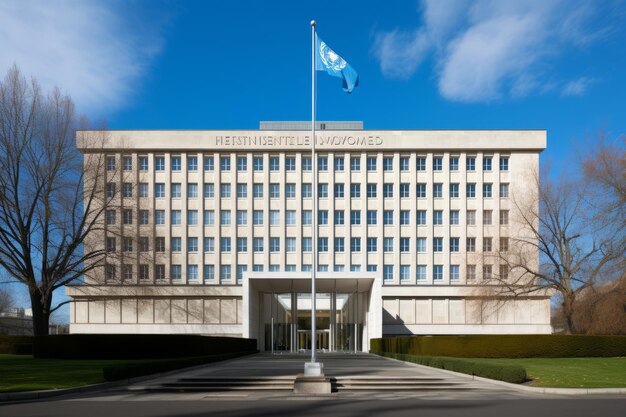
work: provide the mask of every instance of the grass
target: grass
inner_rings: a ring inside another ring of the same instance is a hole
[[[466,358],[472,362],[483,363],[519,365],[525,368],[530,381],[529,385],[540,387],[581,388],[621,388],[626,387],[626,357],[616,357],[602,358],[595,357],[591,358],[534,358],[512,359],[500,359]]]
[[[110,365],[136,364],[148,362],[153,362],[153,360],[77,360],[55,359],[36,359],[28,355],[20,355],[0,354],[0,392],[9,392],[69,388],[105,382],[102,371],[103,367]]]

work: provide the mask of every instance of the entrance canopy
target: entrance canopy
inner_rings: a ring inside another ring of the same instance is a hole
[[[291,292],[311,293],[311,274],[306,272],[253,272],[247,274],[248,285],[257,291],[278,293]],[[376,273],[346,272],[318,272],[316,275],[316,292],[320,293],[341,292],[365,292],[370,290],[376,278]]]

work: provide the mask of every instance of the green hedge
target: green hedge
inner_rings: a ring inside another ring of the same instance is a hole
[[[0,354],[26,354],[30,355],[33,351],[33,336],[20,336],[4,335],[0,335]]]
[[[447,370],[503,381],[511,383],[524,383],[527,379],[527,375],[525,370],[522,366],[510,365],[480,364],[468,360],[445,357],[419,356],[384,352],[372,352],[382,356],[389,357],[400,360]]]
[[[74,334],[70,335],[58,335],[35,337],[33,349],[33,355],[37,358],[82,359],[151,359],[197,357],[230,353],[257,351],[256,340],[232,337],[217,337],[194,335],[129,334]]]
[[[473,335],[471,336],[405,336],[378,338],[370,340],[370,350],[374,352],[384,352],[406,354],[420,356],[440,356],[490,358],[564,357],[613,357],[626,356],[626,336],[596,336],[574,335]]]
[[[251,352],[227,353],[225,354],[197,357],[169,359],[130,365],[114,365],[103,367],[103,376],[106,381],[113,381],[132,378],[152,374],[166,372],[182,368],[211,363],[238,357],[253,353],[256,353],[256,350]]]

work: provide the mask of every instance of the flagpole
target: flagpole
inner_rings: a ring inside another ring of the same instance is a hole
[[[313,19],[311,22],[312,44],[312,49],[311,74],[312,80],[311,115],[312,122],[311,129],[312,174],[313,176],[312,194],[313,198],[312,217],[313,228],[312,239],[313,253],[311,288],[311,363],[316,363],[316,276],[318,259],[317,258],[317,234],[318,230],[317,221],[317,199],[318,195],[317,184],[317,162],[315,148],[316,143],[315,130],[315,102],[316,98],[315,69],[315,52],[316,46],[315,31],[316,23]]]

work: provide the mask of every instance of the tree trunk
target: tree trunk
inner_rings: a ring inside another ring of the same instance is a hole
[[[562,305],[562,309],[564,318],[564,322],[566,326],[565,331],[568,334],[572,334],[576,333],[574,321],[574,311],[575,313],[574,304],[574,298],[569,296],[565,296]]]
[[[43,299],[39,289],[29,290],[31,302],[33,326],[33,331],[35,336],[47,336],[49,333],[50,307],[50,301],[47,301],[50,297]]]

